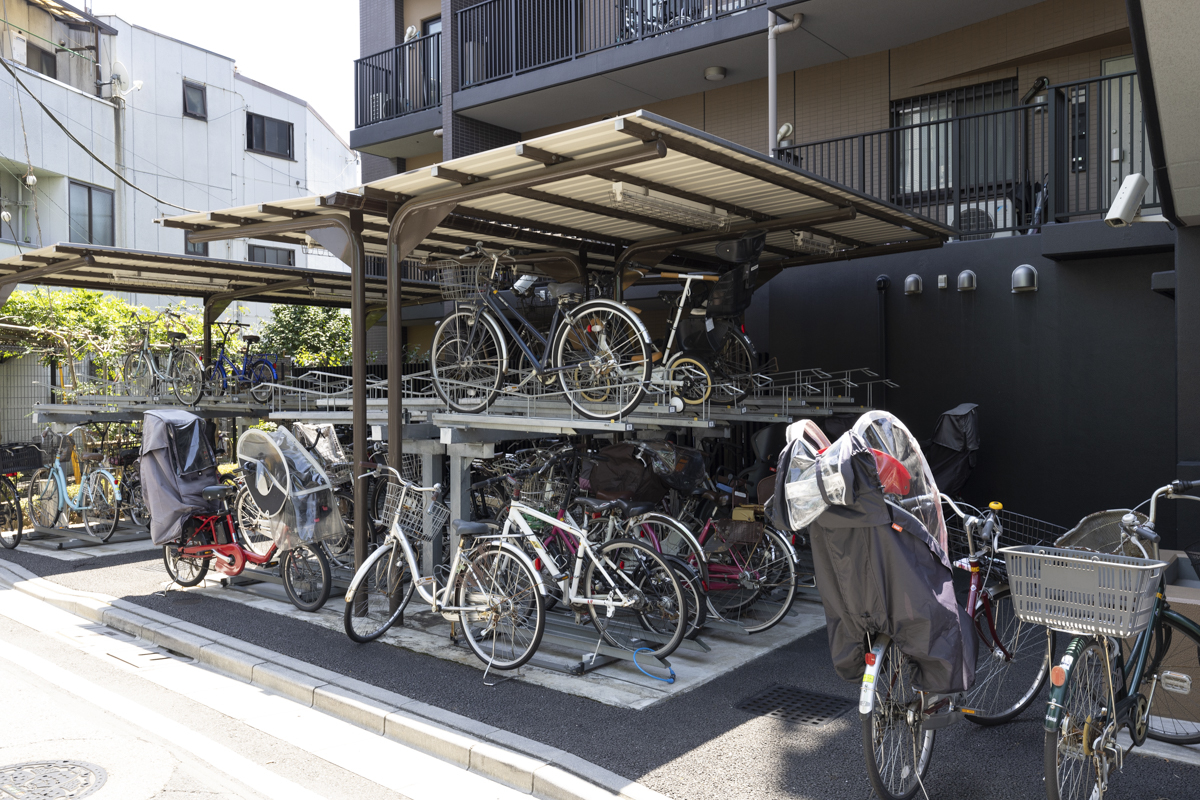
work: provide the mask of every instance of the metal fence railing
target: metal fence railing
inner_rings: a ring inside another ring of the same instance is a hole
[[[464,88],[515,75],[605,49],[662,35],[736,14],[764,4],[764,0],[486,0],[457,12],[459,84]]]
[[[1041,102],[958,116],[950,116],[854,135],[777,148],[776,157],[817,175],[959,229],[962,238],[979,238],[1038,229],[1042,223],[1104,214],[1126,175],[1140,172],[1151,182],[1143,205],[1156,207],[1161,203],[1154,180],[1136,72],[1050,86]]]
[[[441,106],[441,33],[432,33],[409,41],[382,52],[355,61],[355,102],[356,128]]]

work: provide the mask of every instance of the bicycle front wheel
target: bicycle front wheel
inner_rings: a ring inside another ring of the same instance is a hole
[[[51,470],[47,468],[40,468],[33,475],[28,486],[28,497],[30,512],[34,525],[46,528],[56,527],[62,522],[65,515],[62,508],[62,500],[57,481]]]
[[[489,407],[497,397],[506,371],[507,353],[499,327],[487,313],[479,313],[471,309],[462,309],[447,316],[438,326],[434,334],[430,355],[433,384],[436,393],[452,410],[462,413],[479,413]]]
[[[323,606],[330,596],[332,585],[329,563],[323,552],[317,546],[305,545],[287,551],[281,562],[281,572],[285,590],[289,598],[298,609],[308,612],[315,612]]]
[[[546,614],[544,600],[534,573],[527,563],[511,551],[502,547],[487,547],[476,552],[470,559],[456,591],[455,604],[461,608],[460,619],[467,644],[477,657],[491,668],[502,670],[516,669],[528,662],[538,648],[544,633]]]
[[[869,780],[876,795],[882,800],[908,800],[917,794],[931,761],[935,730],[922,730],[924,696],[914,686],[915,666],[894,643],[889,643],[882,655],[880,665],[873,685],[874,699],[871,714],[860,714],[863,734],[863,749]]]
[[[237,533],[240,545],[260,557],[266,557],[274,544],[267,518],[261,513],[247,487],[243,485],[239,487],[234,504]]]
[[[123,482],[123,497],[124,505],[131,520],[136,526],[150,527],[150,514],[145,501],[144,490],[140,478]]]
[[[604,640],[616,647],[631,651],[646,650],[653,658],[665,658],[677,649],[688,628],[687,607],[683,588],[675,572],[659,554],[641,542],[616,538],[600,547],[588,565],[583,586],[593,624]]]
[[[123,381],[129,394],[145,397],[149,397],[153,393],[154,377],[149,364],[141,351],[137,351],[128,355],[123,366]]]
[[[738,529],[732,526],[726,534],[714,529],[705,544],[708,555],[708,599],[710,610],[716,617],[739,626],[747,633],[758,633],[776,626],[791,609],[796,597],[797,577],[796,565],[790,549],[780,534],[770,528],[764,528],[762,539],[755,541],[743,538]]]
[[[1032,704],[1044,686],[1048,677],[1056,639],[1054,631],[1041,626],[1023,622],[1016,615],[1012,596],[1008,587],[1001,587],[991,595],[989,607],[981,602],[974,619],[980,645],[979,656],[976,663],[975,682],[964,698],[962,705],[976,711],[965,718],[979,725],[994,725],[1010,721]]]
[[[1110,704],[1111,678],[1102,644],[1092,640],[1069,666],[1069,673],[1064,691],[1059,728],[1045,734],[1044,763],[1047,800],[1086,800],[1101,796],[1100,773],[1097,769],[1098,759],[1106,757],[1103,750],[1095,751],[1092,745],[1108,723],[1108,708]]]
[[[23,515],[21,507],[21,500],[14,485],[10,479],[5,476],[0,476],[0,545],[7,549],[14,549],[21,541],[23,525]]]
[[[188,350],[181,350],[176,355],[176,359],[172,363],[169,377],[174,395],[180,403],[190,406],[198,402],[202,394],[204,369],[199,358],[195,353]]]
[[[606,301],[590,301],[572,310],[570,319],[559,328],[553,348],[555,367],[568,402],[583,416],[598,420],[622,417],[633,411],[643,399],[652,368],[649,338],[637,317],[625,307]]]
[[[1149,675],[1158,675],[1160,682],[1154,693],[1147,736],[1158,740],[1179,744],[1200,744],[1200,641],[1186,628],[1164,614],[1154,634],[1151,646]],[[1192,690],[1186,694],[1180,693],[1181,684],[1189,685]],[[1163,673],[1172,673],[1169,682],[1163,682]]]
[[[413,594],[414,585],[401,548],[395,544],[387,544],[373,552],[364,563],[355,578],[357,582],[353,592],[347,594],[344,612],[344,627],[349,639],[359,643],[367,643],[380,637],[398,621]]]
[[[753,377],[755,370],[755,358],[752,345],[743,333],[730,329],[722,340],[721,345],[714,356],[715,365],[718,372],[713,392],[714,402],[737,402],[744,398],[753,387]]]
[[[270,364],[264,359],[259,359],[252,362],[246,374],[250,387],[249,391],[254,400],[260,403],[267,403],[271,398],[273,388],[272,384],[276,382],[276,377]]]
[[[107,473],[97,472],[90,477],[90,488],[86,492],[86,500],[81,512],[86,532],[106,543],[113,534],[120,516],[120,508],[121,500],[119,491],[113,479]]]
[[[219,363],[210,364],[205,370],[204,377],[204,391],[207,396],[214,397],[223,397],[227,392],[228,386],[228,382],[224,367]]]

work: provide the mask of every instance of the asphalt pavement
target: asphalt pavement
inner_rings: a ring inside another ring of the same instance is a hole
[[[678,800],[733,800],[737,798],[868,798],[871,794],[863,766],[860,724],[855,710],[821,727],[790,724],[735,708],[742,701],[774,685],[785,685],[855,700],[858,687],[841,681],[833,672],[824,630],[782,647],[693,690],[641,711],[615,707],[517,680],[485,687],[479,670],[426,655],[382,645],[356,645],[335,631],[198,593],[160,592],[164,577],[160,555],[153,551],[69,562],[49,558],[25,546],[0,556],[68,588],[107,594],[553,746],[566,751]],[[1043,798],[1040,702],[1010,725],[984,729],[966,722],[938,733],[933,765],[925,782],[930,798]],[[1200,767],[1134,754],[1113,781],[1110,797],[1134,800],[1192,800],[1200,796]]]

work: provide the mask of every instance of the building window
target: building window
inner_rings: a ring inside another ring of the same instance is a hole
[[[440,33],[442,30],[442,20],[440,14],[439,16],[433,17],[422,22],[422,35],[429,35],[435,33]]]
[[[185,254],[193,256],[208,257],[209,253],[209,246],[207,242],[195,242],[187,241],[185,244]]]
[[[72,182],[69,187],[69,217],[71,242],[110,246],[114,245],[114,215],[113,192],[100,188]]]
[[[293,159],[293,127],[292,123],[274,119],[247,112],[247,150],[289,159]]]
[[[183,87],[183,116],[201,120],[207,120],[206,86],[184,80]]]
[[[27,56],[26,61],[29,68],[50,78],[57,80],[57,60],[54,54],[29,43],[27,47]]]
[[[291,249],[270,247],[250,244],[248,248],[247,260],[251,262],[284,266],[295,266],[295,251]]]

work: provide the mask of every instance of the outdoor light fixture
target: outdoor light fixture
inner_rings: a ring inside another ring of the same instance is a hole
[[[827,237],[803,230],[792,230],[794,248],[801,253],[813,255],[830,255],[845,250],[853,249],[853,246],[845,245]]]
[[[11,222],[12,214],[6,209],[2,210],[4,211],[0,211],[0,221],[6,224]]]
[[[614,182],[611,189],[611,204],[615,208],[694,228],[710,230],[726,230],[731,221],[727,211],[709,205],[679,198],[643,187],[621,182]]]
[[[1017,267],[1012,274],[1012,293],[1031,292],[1036,292],[1038,288],[1037,283],[1037,270],[1031,265],[1025,264]]]
[[[907,295],[918,295],[922,293],[923,287],[923,282],[921,277],[916,274],[912,274],[905,278],[904,287],[904,293]]]
[[[975,291],[977,287],[977,281],[976,274],[970,269],[961,271],[957,279],[957,288],[959,292]]]
[[[705,79],[709,81],[721,81],[727,76],[726,68],[721,66],[713,66],[705,69],[704,74]]]

